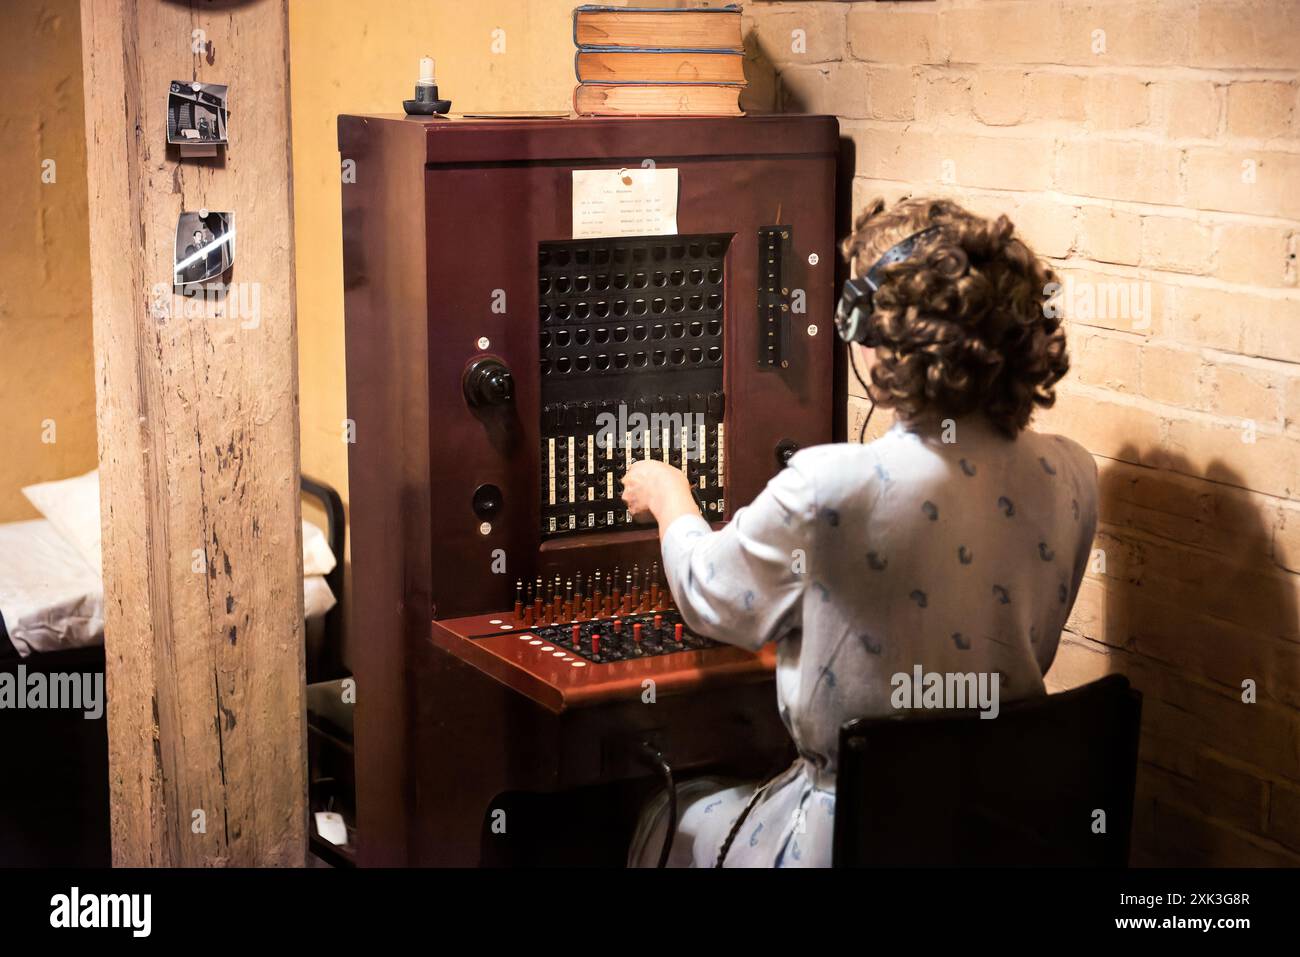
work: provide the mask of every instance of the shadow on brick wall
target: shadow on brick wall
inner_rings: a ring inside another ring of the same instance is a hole
[[[1300,861],[1300,629],[1294,585],[1271,558],[1271,517],[1245,492],[1246,480],[1220,459],[1200,475],[1185,458],[1160,453],[1160,470],[1119,464],[1153,459],[1130,445],[1101,476],[1101,521],[1095,545],[1106,558],[1104,618],[1088,637],[1109,647],[1109,670],[1125,673],[1144,696],[1143,727],[1133,841],[1134,865],[1298,865]]]
[[[778,90],[779,82],[777,69],[761,44],[756,33],[751,29],[744,35],[744,69],[747,85],[740,98],[740,107],[748,113],[764,113],[781,112]]]

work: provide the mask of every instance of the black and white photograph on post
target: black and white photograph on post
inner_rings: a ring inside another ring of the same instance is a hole
[[[215,147],[228,144],[227,85],[202,83],[196,81],[174,80],[170,83],[167,105],[167,144],[181,146],[183,154],[193,150],[197,154],[215,155]]]
[[[233,266],[235,233],[233,212],[212,212],[201,210],[182,212],[178,219],[174,259],[174,287],[188,287],[220,279]]]

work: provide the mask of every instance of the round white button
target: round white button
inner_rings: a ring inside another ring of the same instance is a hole
[[[815,337],[818,333],[818,326],[815,324],[810,324],[807,328],[807,334],[811,337]]]
[[[490,534],[492,530],[492,525],[488,522],[483,522],[479,527],[480,534],[485,536]]]
[[[808,259],[808,263],[813,266],[817,265],[819,261],[819,257],[817,253],[814,252],[809,254]]]
[[[490,619],[489,623],[494,625],[498,625],[502,624],[502,619]]]
[[[584,661],[573,661],[570,666],[576,668],[585,667],[587,663]]]
[[[490,340],[486,337],[480,337],[477,341],[478,348],[481,350],[485,350],[489,348],[490,344]]]

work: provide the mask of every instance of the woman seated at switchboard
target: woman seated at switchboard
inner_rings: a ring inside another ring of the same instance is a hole
[[[687,626],[703,635],[752,650],[776,642],[778,708],[800,755],[793,765],[770,781],[740,783],[700,777],[677,786],[681,813],[668,864],[679,866],[828,866],[831,862],[838,732],[845,721],[922,705],[911,695],[914,674],[979,675],[980,700],[964,704],[996,713],[998,702],[1039,695],[1085,568],[1097,520],[1097,472],[1091,456],[1074,441],[1028,428],[1034,409],[1054,404],[1054,385],[1068,369],[1064,331],[1048,301],[1054,275],[1018,236],[1007,217],[986,221],[947,200],[907,199],[889,208],[878,200],[861,213],[843,249],[856,278],[847,283],[835,323],[872,404],[893,408],[896,420],[889,432],[868,444],[833,444],[801,450],[754,501],[717,532],[700,515],[682,471],[661,462],[638,461],[625,476],[624,499],[634,514],[651,514],[659,525],[665,573]],[[632,865],[654,864],[667,828],[666,793],[647,808],[629,854]]]

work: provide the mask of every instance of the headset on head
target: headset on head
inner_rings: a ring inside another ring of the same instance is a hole
[[[844,342],[854,342],[867,346],[875,346],[874,325],[870,320],[874,309],[874,294],[879,288],[886,267],[909,258],[919,244],[925,239],[939,231],[939,227],[933,226],[909,236],[886,251],[862,277],[848,279],[844,284],[835,319],[836,330]]]

